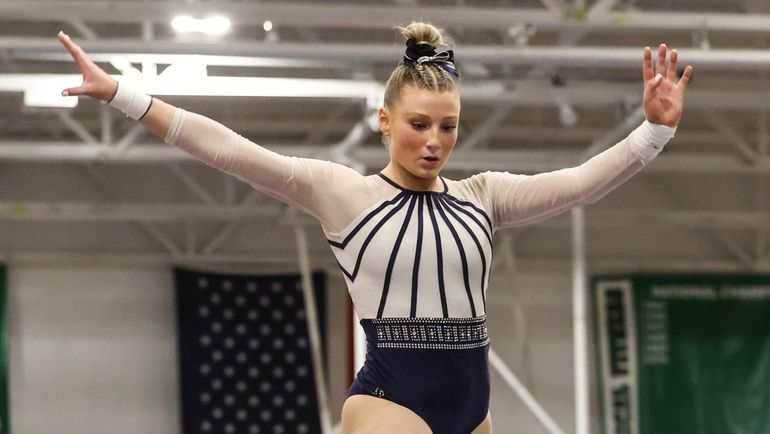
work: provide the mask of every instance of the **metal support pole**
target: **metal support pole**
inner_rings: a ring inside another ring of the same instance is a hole
[[[531,368],[531,359],[527,317],[522,298],[521,291],[516,283],[516,276],[517,272],[514,248],[514,238],[510,231],[504,231],[500,236],[503,260],[507,270],[510,274],[507,279],[510,283],[512,296],[512,310],[511,314],[516,335],[514,337],[516,344],[515,352],[519,357],[520,369],[519,371],[523,384],[528,387],[534,389],[534,383]]]
[[[315,380],[322,433],[327,434],[333,433],[328,402],[328,391],[326,385],[324,364],[321,353],[321,344],[315,298],[313,288],[308,249],[307,235],[303,227],[295,226],[295,235],[305,306],[311,349],[311,353],[315,374]]]
[[[573,243],[573,267],[572,271],[573,299],[574,368],[575,382],[575,434],[588,434],[590,427],[588,378],[587,317],[586,313],[587,301],[586,274],[585,223],[584,208],[578,207],[571,210]]]
[[[507,366],[492,348],[489,349],[489,359],[491,367],[496,370],[510,388],[521,398],[524,403],[547,430],[549,434],[565,434],[548,414],[516,376]]]

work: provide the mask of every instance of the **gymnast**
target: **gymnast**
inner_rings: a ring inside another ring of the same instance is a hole
[[[643,107],[646,120],[623,140],[579,166],[530,176],[488,171],[457,181],[439,176],[456,143],[460,116],[460,83],[452,49],[446,51],[441,31],[429,23],[415,22],[401,29],[407,49],[386,83],[383,107],[378,110],[378,123],[390,160],[380,172],[366,176],[334,162],[279,155],[255,144],[209,118],[177,108],[116,81],[94,63],[65,33],[57,36],[82,72],[83,84],[62,91],[63,96],[88,96],[112,105],[156,135],[207,164],[247,182],[256,189],[306,212],[318,220],[343,273],[367,340],[366,362],[356,377],[341,413],[344,434],[384,433],[491,434],[486,298],[494,233],[500,229],[538,222],[577,206],[593,203],[644,168],[673,136],[682,115],[684,93],[693,71],[688,65],[677,80],[677,51],[660,44],[654,66],[650,47],[643,49]]]

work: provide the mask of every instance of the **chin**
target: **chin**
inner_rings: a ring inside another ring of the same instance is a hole
[[[432,170],[420,169],[420,170],[415,173],[415,172],[411,173],[416,177],[425,180],[430,180],[434,179],[439,176],[440,170]]]

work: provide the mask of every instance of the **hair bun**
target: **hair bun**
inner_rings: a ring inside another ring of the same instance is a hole
[[[429,23],[425,22],[413,22],[400,30],[402,35],[406,41],[407,45],[411,45],[410,41],[414,40],[413,44],[424,44],[429,45],[435,48],[444,44],[444,38],[441,30]]]

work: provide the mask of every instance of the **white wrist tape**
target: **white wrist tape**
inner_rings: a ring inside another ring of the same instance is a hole
[[[152,102],[152,97],[140,91],[125,84],[119,82],[116,93],[108,104],[124,113],[127,116],[135,120],[139,120],[148,112]]]
[[[632,132],[633,138],[630,143],[632,152],[645,162],[652,160],[662,151],[665,145],[674,135],[676,131],[676,127],[670,127],[663,125],[655,124],[645,120],[637,129]]]

